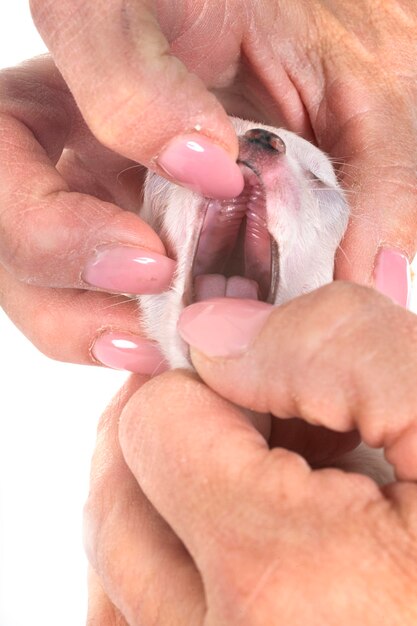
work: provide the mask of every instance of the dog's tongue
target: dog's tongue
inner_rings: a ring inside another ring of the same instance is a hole
[[[219,297],[226,297],[259,300],[259,287],[256,281],[240,276],[233,276],[228,278],[220,274],[205,274],[194,277],[194,302],[198,302]]]

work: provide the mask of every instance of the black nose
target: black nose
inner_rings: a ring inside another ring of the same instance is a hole
[[[259,129],[255,128],[250,130],[245,133],[245,138],[247,138],[250,142],[255,144],[264,149],[271,150],[275,151],[284,155],[286,151],[286,146],[283,140],[277,135],[271,132],[267,131],[263,129]]]

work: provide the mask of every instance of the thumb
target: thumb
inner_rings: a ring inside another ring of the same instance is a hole
[[[279,307],[252,300],[214,299],[194,304],[184,310],[178,323],[181,337],[190,344],[192,361],[203,381],[224,398],[243,407],[285,418],[297,416],[314,426],[322,426],[341,433],[357,428],[364,442],[374,448],[382,447],[401,480],[417,480],[417,428],[415,408],[417,400],[416,316],[393,304],[373,290],[342,281],[335,282]]]
[[[347,192],[351,208],[350,223],[336,259],[336,278],[373,286],[399,304],[405,307],[409,306],[411,283],[410,263],[413,259],[417,249],[417,163],[415,146],[417,139],[417,130],[408,113],[398,113],[395,117],[391,108],[386,105],[391,114],[380,114],[376,111],[360,119],[360,128],[352,128],[353,121],[343,138],[343,144],[339,149],[341,153],[352,155],[341,169],[341,180]],[[385,130],[390,127],[390,136]]]
[[[35,23],[49,48],[80,109],[85,120],[99,141],[107,147],[156,171],[166,177],[209,197],[226,198],[236,196],[243,190],[243,177],[237,165],[238,143],[232,125],[221,105],[196,75],[189,72],[184,64],[170,52],[169,44],[162,32],[151,2],[144,0],[131,3],[120,0],[109,2],[85,2],[81,0],[31,0],[31,8]]]

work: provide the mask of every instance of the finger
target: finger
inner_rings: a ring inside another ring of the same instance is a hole
[[[120,422],[120,441],[126,461],[146,495],[184,543],[204,576],[218,557],[223,563],[225,546],[232,542],[238,552],[239,541],[245,542],[246,533],[254,525],[259,529],[262,503],[276,502],[281,515],[288,504],[302,498],[305,492],[310,469],[302,458],[284,450],[269,451],[266,441],[253,426],[249,418],[234,405],[224,400],[189,373],[177,370],[163,375],[149,382],[133,396],[122,412]],[[246,530],[240,538],[236,526],[241,520]],[[272,513],[264,511],[266,520]]]
[[[122,293],[158,293],[165,290],[171,282],[175,262],[165,257],[163,244],[153,230],[131,211],[124,211],[114,203],[114,198],[101,190],[103,199],[73,190],[55,166],[68,142],[80,140],[75,129],[71,136],[70,129],[75,128],[88,141],[75,105],[62,79],[49,58],[41,58],[16,70],[5,71],[0,78],[0,177],[2,184],[0,199],[0,263],[19,280],[40,286],[88,288],[95,287]],[[118,172],[108,176],[116,181]]]
[[[339,573],[356,571],[351,549],[342,555],[342,563],[334,558],[335,548],[345,544],[346,528],[353,528],[356,542],[364,537],[365,555],[369,552],[369,536],[372,544],[371,555],[377,555],[370,570],[381,556],[381,544],[375,537],[374,521],[381,518],[387,506],[375,484],[367,478],[334,470],[311,472],[299,456],[283,450],[267,450],[260,443],[260,436],[236,407],[222,400],[189,373],[174,371],[154,379],[134,394],[122,412],[120,426],[121,443],[128,463],[151,500],[183,538],[203,576],[209,607],[206,620],[216,624],[267,623],[270,615],[280,615],[288,609],[288,597],[299,597],[290,590],[299,588],[300,572],[311,566],[319,542],[324,563],[330,563],[324,578],[324,588],[331,587],[337,573],[332,565],[336,566]],[[313,583],[306,596],[316,599],[322,590]],[[267,613],[251,611],[252,606],[267,606]],[[357,537],[358,519],[366,530]],[[280,601],[277,587],[284,590]],[[369,511],[373,512],[369,523]]]
[[[129,626],[119,611],[111,602],[105,593],[98,576],[90,566],[88,576],[88,603],[87,626]]]
[[[88,125],[100,142],[115,151],[158,171],[206,195],[216,197],[234,197],[243,189],[243,176],[235,162],[238,151],[237,139],[225,112],[197,75],[188,71],[178,57],[174,56],[158,22],[156,10],[150,1],[98,3],[32,0],[31,7],[35,22],[70,88]],[[182,34],[183,10],[174,14],[169,5],[160,7],[158,17],[164,19],[168,31]],[[197,52],[202,44],[207,49],[207,32],[200,43],[197,33],[193,41],[193,49]],[[226,67],[232,69],[236,60],[234,51],[228,51]],[[222,27],[222,16],[211,11],[215,23]],[[66,24],[65,28],[56,29],[57,23]],[[213,23],[205,16],[206,24]],[[215,68],[213,78],[219,70]]]
[[[118,369],[123,369],[144,374],[154,375],[166,369],[167,365],[159,349],[154,343],[147,340],[141,328],[140,317],[136,301],[125,297],[80,290],[47,289],[24,284],[14,279],[0,265],[0,305],[15,324],[39,350],[49,357],[60,361],[91,365],[101,364]]]
[[[389,459],[401,479],[417,480],[417,414],[417,388],[415,383],[417,376],[417,318],[374,291],[348,283],[336,282],[276,309],[263,303],[228,299],[195,304],[185,310],[178,326],[183,338],[194,347],[191,352],[193,362],[200,376],[213,389],[229,400],[251,409],[285,418],[297,416],[312,424],[344,433],[357,427],[363,440],[372,447],[385,447]]]
[[[408,95],[398,96],[403,91],[398,84],[398,92],[390,85],[391,95],[384,95],[381,88],[374,87],[369,93],[369,85],[356,84],[350,86],[350,103],[359,108],[368,107],[368,111],[360,115],[353,115],[343,124],[339,123],[335,143],[329,146],[329,136],[324,140],[325,146],[332,156],[341,157],[340,178],[351,207],[351,218],[347,231],[336,258],[336,278],[373,286],[402,306],[408,306],[410,295],[410,263],[417,252],[417,204],[415,191],[417,184],[417,160],[415,146],[417,138],[417,129],[413,112],[416,106]]]
[[[100,580],[104,590],[111,601],[120,611],[131,626],[157,623],[161,625],[202,623],[205,606],[200,577],[189,555],[179,540],[146,499],[123,459],[118,440],[118,422],[120,414],[128,400],[143,383],[144,379],[132,377],[118,395],[103,416],[99,427],[97,444],[93,459],[89,497],[85,509],[85,541],[89,559]]]

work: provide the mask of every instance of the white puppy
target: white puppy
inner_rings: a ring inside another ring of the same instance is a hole
[[[292,132],[238,119],[232,119],[240,144],[239,162],[245,178],[245,189],[238,198],[225,201],[211,200],[169,182],[153,173],[148,173],[141,215],[159,234],[166,246],[168,254],[177,261],[177,269],[171,289],[162,295],[140,296],[142,321],[149,337],[158,342],[171,367],[191,368],[187,347],[178,335],[177,322],[182,309],[193,302],[223,296],[261,299],[278,305],[332,281],[335,254],[347,226],[349,211],[347,203],[328,157],[316,147]],[[361,448],[343,459],[343,466],[368,473],[381,483],[393,477],[379,454]]]
[[[240,197],[230,201],[210,200],[169,182],[153,173],[148,174],[141,216],[160,234],[170,256],[176,259],[178,266],[171,290],[160,295],[142,296],[140,300],[144,325],[149,337],[158,342],[172,367],[190,367],[186,347],[179,337],[176,328],[178,318],[183,308],[194,301],[219,296],[255,297],[279,304],[332,281],[335,253],[347,225],[349,210],[329,159],[315,146],[291,132],[234,118],[233,122],[240,141],[240,163],[247,183]]]

